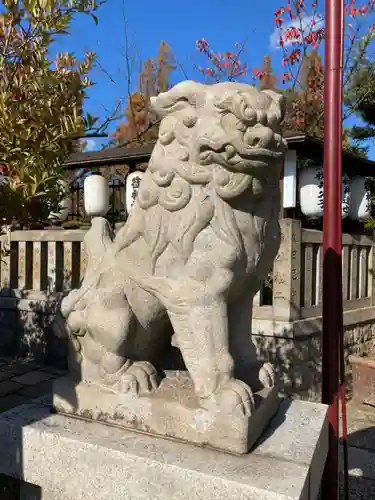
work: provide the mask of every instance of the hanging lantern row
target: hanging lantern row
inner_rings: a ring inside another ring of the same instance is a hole
[[[109,209],[109,201],[110,197],[108,180],[98,172],[94,171],[85,177],[83,185],[84,197],[84,206],[86,214],[90,217],[106,216]],[[128,175],[126,181],[126,211],[129,216],[136,200],[140,183],[145,172],[137,171]],[[60,210],[49,215],[49,220],[57,220],[62,223],[67,219],[71,211],[72,201],[70,197],[67,197],[60,202]],[[67,189],[68,184],[65,181],[61,181],[62,188]]]
[[[323,217],[324,187],[323,167],[309,167],[299,171],[298,179],[299,189],[299,199],[301,211],[308,219],[318,219]],[[342,219],[348,218],[359,221],[363,221],[371,215],[372,204],[370,187],[365,177],[360,176],[351,178],[344,174],[342,185]],[[105,217],[109,209],[109,188],[108,181],[98,172],[94,172],[84,178],[84,204],[86,214],[91,217],[100,216]],[[126,179],[126,213],[130,214],[136,200],[140,184],[145,172],[137,171],[129,174]],[[50,218],[56,219],[62,222],[66,220],[71,210],[71,201],[70,197],[63,200],[60,205],[61,209],[58,213],[50,213]]]
[[[108,181],[99,173],[94,173],[84,179],[84,205],[86,214],[91,217],[105,217],[109,209],[109,188]],[[128,175],[126,181],[126,211],[129,216],[131,212],[137,197],[140,183],[145,173],[137,171]]]
[[[372,204],[370,187],[365,177],[359,177],[350,178],[345,174],[342,179],[342,204],[341,211],[342,219],[348,218],[359,221],[363,221],[371,215]],[[303,169],[299,172],[299,199],[301,211],[308,219],[318,219],[323,217],[324,189],[324,176],[322,167],[311,167]]]

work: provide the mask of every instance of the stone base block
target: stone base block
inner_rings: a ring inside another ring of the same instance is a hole
[[[0,473],[17,478],[42,488],[38,500],[199,500],[224,500],[232,498],[238,500],[316,500],[327,451],[328,434],[327,419],[327,409],[324,405],[299,401],[284,400],[270,426],[252,453],[242,456],[235,456],[209,449],[150,436],[143,433],[126,431],[118,428],[51,413],[50,408],[36,404],[21,406],[0,416],[0,446],[3,451],[0,463]]]
[[[82,382],[77,384],[69,377],[59,379],[54,382],[53,406],[58,413],[76,416],[113,425],[187,442],[219,449],[236,454],[247,454],[277,411],[280,402],[276,388],[259,390],[255,395],[256,407],[251,417],[245,417],[240,413],[219,411],[211,412],[201,408],[195,394],[191,378],[184,372],[170,372],[162,381],[158,389],[150,395],[136,397],[131,394],[120,394],[104,387]]]
[[[364,403],[373,406],[375,405],[375,360],[373,357],[365,356],[350,356],[349,359],[352,369],[352,379],[353,399],[356,403],[360,404]]]

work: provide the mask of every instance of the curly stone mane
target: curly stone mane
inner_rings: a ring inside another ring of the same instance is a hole
[[[280,126],[283,116],[283,102],[281,96],[271,91],[260,91],[247,85],[221,84],[210,86],[210,94],[205,85],[191,82],[183,82],[171,90],[152,99],[152,107],[162,119],[158,140],[151,157],[148,169],[139,189],[137,202],[127,225],[127,229],[118,243],[121,250],[142,236],[151,248],[153,265],[169,244],[173,245],[180,256],[187,261],[192,252],[195,238],[209,224],[218,236],[241,251],[242,239],[230,207],[232,201],[248,191],[250,196],[255,196],[265,183],[269,189],[277,185],[280,173],[280,161],[285,151],[285,144],[280,135]],[[255,141],[251,131],[262,126],[262,136]],[[214,133],[207,133],[209,119]]]

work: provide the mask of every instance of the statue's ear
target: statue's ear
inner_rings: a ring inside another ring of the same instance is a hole
[[[173,112],[190,107],[196,108],[201,106],[204,104],[205,96],[205,86],[196,82],[190,81],[185,81],[178,84],[166,92],[162,93],[157,96],[151,98],[151,108],[162,118]]]
[[[282,122],[285,116],[286,108],[286,100],[284,96],[282,94],[271,89],[266,89],[261,92],[269,96],[272,100],[273,101],[270,107],[270,112],[275,114],[277,117],[280,123]]]

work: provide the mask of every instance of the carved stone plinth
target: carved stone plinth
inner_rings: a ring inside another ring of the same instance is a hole
[[[301,401],[285,401],[280,405],[278,413],[251,454],[237,456],[163,439],[157,439],[144,433],[128,432],[124,430],[57,414],[52,416],[47,408],[35,405],[21,406],[0,416],[0,448],[5,451],[0,462],[0,473],[15,477],[41,487],[38,491],[29,487],[22,498],[46,500],[104,500],[220,500],[228,499],[245,500],[317,500],[318,493],[327,452],[328,440],[327,406]]]
[[[265,388],[255,393],[255,407],[251,416],[244,416],[242,412],[209,411],[200,407],[191,379],[186,372],[168,372],[157,390],[147,396],[135,396],[129,393],[120,394],[93,384],[82,382],[75,385],[71,377],[63,377],[54,383],[53,405],[56,412],[101,422],[164,437],[193,443],[202,446],[207,446],[236,454],[246,454],[260,436],[279,407],[279,400],[276,388]]]

